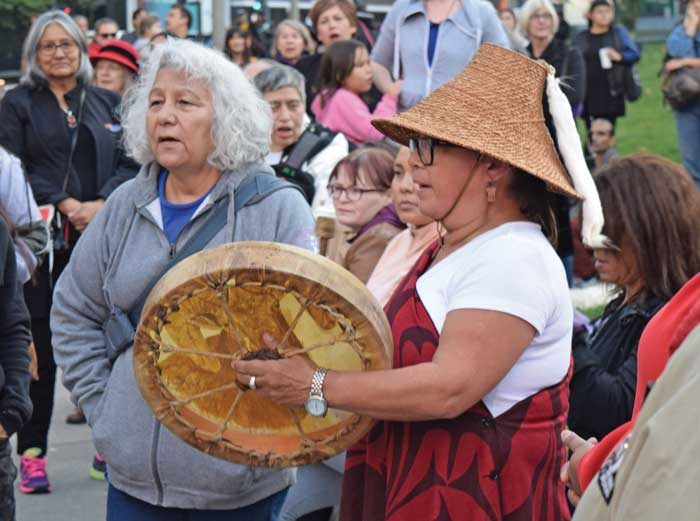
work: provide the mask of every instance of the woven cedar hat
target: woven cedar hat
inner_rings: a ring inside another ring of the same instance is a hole
[[[387,136],[405,145],[410,138],[424,136],[441,140],[497,158],[545,181],[549,189],[570,196],[580,198],[557,154],[554,143],[545,123],[542,99],[549,67],[517,53],[495,45],[483,44],[467,68],[408,111],[388,119],[376,119],[371,123]]]

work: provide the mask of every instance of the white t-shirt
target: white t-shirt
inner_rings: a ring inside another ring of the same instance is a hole
[[[573,320],[573,308],[569,294],[563,264],[537,224],[527,222],[511,222],[485,232],[454,252],[423,274],[417,282],[417,291],[437,330],[441,332],[448,312],[459,309],[475,309],[499,311],[521,318],[533,326],[537,332],[533,340],[507,374],[482,400],[495,418],[521,401],[543,389],[559,382],[564,378],[570,363]]]

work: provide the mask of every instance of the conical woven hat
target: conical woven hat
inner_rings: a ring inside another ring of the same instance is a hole
[[[544,63],[534,61],[520,54],[492,44],[483,44],[469,65],[453,79],[436,90],[429,96],[408,111],[387,119],[376,119],[371,123],[388,137],[403,144],[413,137],[428,136],[488,155],[508,163],[545,181],[549,189],[570,196],[580,198],[557,154],[553,140],[545,124],[542,101],[548,69]]]

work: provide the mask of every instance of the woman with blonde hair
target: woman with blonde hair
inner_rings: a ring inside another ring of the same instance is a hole
[[[521,7],[519,19],[519,31],[530,41],[526,48],[526,54],[531,58],[544,60],[555,68],[557,77],[562,78],[562,89],[568,99],[576,117],[580,114],[585,94],[586,82],[586,72],[582,54],[578,49],[572,48],[562,40],[555,37],[560,25],[560,19],[553,4],[548,0],[529,0]]]

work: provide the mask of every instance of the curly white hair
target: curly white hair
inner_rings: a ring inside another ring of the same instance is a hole
[[[149,143],[146,120],[149,104],[149,96],[159,71],[166,67],[185,74],[191,80],[202,81],[207,85],[212,95],[214,114],[212,133],[213,148],[209,155],[209,163],[222,170],[238,170],[252,163],[260,161],[268,154],[272,124],[271,112],[268,105],[254,87],[246,78],[240,68],[229,60],[220,52],[186,40],[171,39],[155,46],[142,66],[138,81],[133,84],[124,95],[121,112],[124,131],[124,145],[130,156],[140,163],[146,164],[156,159]]]

